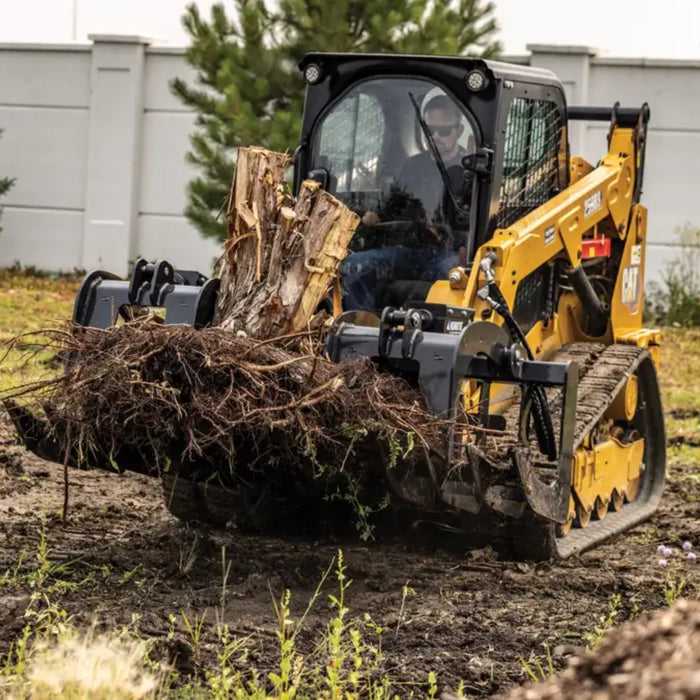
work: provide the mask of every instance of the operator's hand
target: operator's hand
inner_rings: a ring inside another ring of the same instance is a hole
[[[376,211],[367,211],[362,218],[362,224],[369,227],[373,227],[380,223],[380,218]]]

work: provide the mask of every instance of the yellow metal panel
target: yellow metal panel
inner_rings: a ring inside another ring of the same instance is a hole
[[[604,502],[608,502],[614,489],[623,494],[627,491],[629,482],[639,477],[644,449],[644,440],[640,439],[628,444],[623,444],[614,439],[609,439],[596,445],[591,449],[583,447],[576,450],[572,474],[572,484],[577,498],[587,511],[594,506],[596,498],[600,498]]]
[[[577,265],[581,257],[581,241],[584,234],[609,217],[613,221],[616,231],[624,233],[630,208],[634,185],[634,130],[617,128],[614,133],[608,154],[597,168],[591,170],[559,194],[508,228],[497,230],[490,241],[484,244],[477,252],[465,293],[464,305],[481,310],[485,305],[475,296],[484,281],[479,275],[479,261],[490,251],[498,257],[494,267],[497,281],[508,304],[512,306],[518,283],[530,273],[548,261],[565,254],[573,266]]]
[[[572,157],[570,160],[570,183],[576,182],[586,175],[593,171],[593,166],[584,159],[580,157]]]
[[[612,299],[611,316],[615,337],[628,334],[641,328],[642,323],[646,241],[647,209],[640,204],[636,204],[633,209],[629,218],[629,230]]]

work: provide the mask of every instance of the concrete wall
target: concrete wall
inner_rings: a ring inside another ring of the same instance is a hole
[[[5,131],[0,139],[0,174],[17,178],[16,184],[5,199],[0,227],[0,267],[17,263],[52,270],[105,268],[124,275],[129,261],[138,256],[168,258],[180,267],[209,271],[218,248],[215,243],[201,238],[182,215],[186,200],[186,184],[197,172],[184,161],[195,117],[169,92],[169,81],[177,75],[191,80],[195,76],[185,63],[182,49],[150,48],[147,41],[137,37],[95,36],[91,45],[63,46],[0,45],[0,127]]]
[[[194,76],[184,60],[183,50],[154,47],[140,37],[94,36],[88,45],[0,45],[0,175],[17,177],[16,184],[4,201],[0,239],[0,267],[18,263],[51,270],[106,268],[124,275],[129,261],[140,255],[148,258],[165,257],[180,267],[209,271],[219,246],[200,237],[181,215],[186,202],[186,185],[196,171],[184,161],[194,117],[169,91],[169,81],[176,75],[192,81]],[[686,224],[700,226],[700,198],[695,194],[700,180],[700,62],[607,58],[586,47],[529,46],[530,55],[508,59],[551,69],[562,79],[570,103],[635,106],[647,101],[652,107],[643,202],[649,207],[649,277],[657,277],[665,261],[677,253],[675,231]],[[606,124],[573,124],[570,134],[572,152],[595,162],[605,151]]]

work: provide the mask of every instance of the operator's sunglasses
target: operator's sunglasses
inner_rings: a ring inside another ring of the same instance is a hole
[[[433,126],[427,125],[431,135],[435,136],[446,137],[450,136],[453,131],[457,128],[458,124],[452,124],[454,125],[440,126]]]

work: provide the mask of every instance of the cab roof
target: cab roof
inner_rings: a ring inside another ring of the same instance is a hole
[[[368,68],[371,64],[379,72],[385,70],[395,73],[404,69],[407,74],[417,75],[416,68],[422,64],[434,71],[440,64],[452,70],[460,68],[467,71],[477,68],[485,68],[495,79],[535,83],[541,85],[554,85],[561,86],[561,82],[551,70],[524,65],[462,56],[425,55],[415,54],[366,53],[311,52],[304,56],[298,65],[302,72],[310,63],[319,63],[329,72],[338,67],[357,68]]]

